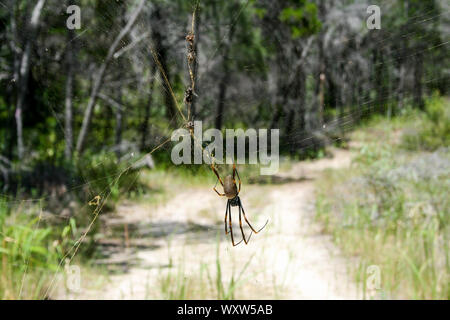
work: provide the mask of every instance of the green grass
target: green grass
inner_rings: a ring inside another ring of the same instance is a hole
[[[5,202],[0,202],[0,299],[44,299],[46,289],[58,267],[59,262],[65,253],[66,248],[73,243],[72,238],[72,232],[73,220],[67,226],[55,227],[48,225],[43,221],[41,208],[36,205],[29,206],[21,205],[13,209],[9,208]]]
[[[389,121],[384,119],[375,119],[353,134],[353,140],[359,142],[358,152],[350,169],[328,171],[318,184],[317,209],[317,218],[325,225],[325,232],[332,234],[334,240],[343,250],[347,256],[356,257],[356,262],[351,268],[365,298],[373,298],[373,294],[366,289],[367,267],[371,265],[377,265],[381,271],[381,290],[386,298],[429,299],[450,299],[450,253],[449,249],[450,223],[448,191],[450,187],[450,152],[448,148],[448,119],[441,114],[448,109],[448,99],[433,96],[427,103],[426,113],[408,111],[402,116]],[[435,112],[441,113],[439,117],[429,116]],[[419,128],[413,132],[409,129],[413,127]],[[413,140],[422,142],[412,144]]]

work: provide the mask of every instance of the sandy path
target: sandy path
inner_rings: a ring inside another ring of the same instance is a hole
[[[196,189],[179,194],[163,206],[157,208],[131,204],[119,208],[120,215],[114,220],[109,221],[110,225],[139,224],[139,236],[132,236],[129,249],[116,251],[108,260],[122,266],[125,272],[110,276],[102,284],[95,287],[90,277],[82,280],[83,288],[80,293],[63,292],[58,294],[59,298],[106,299],[129,299],[164,298],[163,280],[170,273],[175,278],[179,275],[191,285],[187,298],[218,298],[214,285],[210,285],[204,272],[200,277],[201,266],[207,269],[214,280],[216,276],[217,237],[220,233],[219,253],[223,283],[230,281],[232,274],[236,276],[248,261],[248,266],[239,287],[235,292],[235,299],[354,299],[358,297],[356,287],[347,274],[347,264],[329,238],[320,232],[320,226],[314,220],[314,179],[319,178],[322,170],[350,166],[350,152],[342,150],[333,150],[334,157],[308,162],[296,163],[288,172],[280,173],[278,184],[269,186],[247,185],[243,187],[241,198],[250,220],[254,226],[262,226],[268,217],[270,224],[259,234],[253,236],[248,246],[242,244],[233,248],[223,232],[223,218],[226,202],[209,189]],[[237,225],[233,228],[237,238],[239,229]]]

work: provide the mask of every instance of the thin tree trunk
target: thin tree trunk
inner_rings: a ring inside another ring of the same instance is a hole
[[[122,140],[124,121],[123,117],[124,113],[123,114],[124,108],[120,107],[116,109],[115,119],[116,117],[115,130],[115,142],[117,160],[121,158],[122,152]],[[122,86],[121,80],[123,73],[125,60],[121,59],[116,60],[117,64],[116,73],[117,71],[117,77],[118,87],[116,90],[116,100],[119,105],[123,105],[122,102],[123,97],[122,94],[123,87]],[[125,29],[126,23],[126,8],[122,5],[121,22],[121,27]]]
[[[122,133],[123,129],[123,113],[122,108],[116,108],[116,115],[115,136],[115,140],[116,152],[117,158],[120,158],[121,154]],[[119,104],[122,104],[122,88],[118,88],[117,91],[117,95],[116,99]]]
[[[115,138],[116,152],[117,158],[120,158],[121,154],[122,133],[123,129],[123,114],[121,110],[122,109],[117,109],[116,112],[116,121],[115,134]],[[121,100],[121,92],[118,97],[117,97],[120,102]]]
[[[384,78],[383,80],[384,72],[384,57],[383,52],[381,49],[377,48],[375,51],[375,75],[376,97],[376,106],[378,113],[382,113],[384,109],[384,88],[383,84]]]
[[[14,95],[17,84],[19,79],[20,59],[20,53],[16,44],[19,40],[17,31],[16,18],[16,14],[18,5],[16,2],[10,1],[12,9],[10,15],[11,34],[10,43],[10,47],[12,52],[14,56],[13,75],[13,82],[8,85],[8,89],[6,98],[6,102],[11,109],[10,116],[8,121],[9,133],[6,140],[7,144],[6,151],[7,149],[7,158],[13,159],[13,155],[15,143],[14,142],[17,138],[17,130],[16,123],[14,115],[17,101],[13,100],[17,98]]]
[[[360,82],[358,85],[358,89],[357,108],[357,116],[358,122],[360,121],[363,116],[363,106],[361,103],[361,101],[365,101],[364,93],[363,91],[363,87]]]
[[[318,118],[318,124],[319,128],[322,128],[324,121],[324,111],[325,95],[324,97],[325,91],[325,85],[326,77],[324,71],[323,73],[321,72],[319,76],[319,84],[318,103],[319,101],[317,120]]]
[[[293,126],[297,123],[299,132],[306,133],[306,118],[305,120],[306,112],[305,103],[306,81],[306,77],[301,63],[298,67],[295,74],[295,79],[292,84],[293,90],[291,90],[292,94],[292,102],[295,103],[291,107],[288,117],[286,127],[286,131],[288,138],[290,141],[290,151],[293,155],[298,147],[302,147],[301,142],[303,139],[302,135],[300,135],[300,140],[298,135],[293,133],[296,128],[298,128]],[[296,122],[296,118],[298,119]]]
[[[414,79],[414,94],[413,92],[414,100],[414,105],[422,110],[424,109],[423,90],[422,84],[423,66],[423,57],[422,52],[415,57]]]
[[[322,128],[324,120],[324,115],[325,93],[325,88],[326,74],[325,76],[326,68],[326,64],[324,52],[324,37],[323,32],[318,35],[318,59],[319,67],[315,93],[317,97],[317,101],[318,105],[317,107],[316,124],[318,128]],[[319,3],[319,13],[324,17],[324,8],[323,3],[321,0]]]
[[[319,73],[317,81],[316,93],[318,97],[317,122],[318,127],[322,128],[324,121],[324,114],[325,92],[326,68],[326,64],[324,50],[324,32],[320,32],[318,39],[318,51],[319,69]],[[323,21],[326,16],[326,9],[324,1],[320,0],[318,3],[318,15],[320,20]]]
[[[217,104],[215,124],[215,128],[220,130],[222,128],[223,122],[223,118],[225,102],[228,84],[229,82],[229,77],[228,62],[226,61],[228,58],[228,49],[224,57],[224,64],[223,75],[219,84],[218,104]]]
[[[103,128],[102,132],[103,138],[103,140],[105,144],[109,143],[113,143],[113,141],[111,141],[111,129],[113,126],[112,119],[114,119],[114,115],[113,110],[114,106],[107,100],[102,98],[99,93],[99,98],[107,102],[108,104],[109,105],[105,105],[105,111],[104,122],[102,122]]]
[[[150,117],[151,112],[151,108],[153,101],[153,92],[154,84],[156,73],[156,64],[152,61],[151,60],[152,65],[151,70],[151,77],[149,85],[149,95],[148,102],[145,108],[143,121],[141,125],[141,151],[146,149],[146,139],[149,132],[148,128],[148,124]]]
[[[360,95],[359,97],[360,89],[360,82],[361,80],[355,77],[352,81],[352,114],[351,116],[354,123],[358,123],[360,119],[360,114],[359,110],[360,106]]]
[[[326,76],[326,80],[328,85],[328,89],[329,97],[328,95],[329,104],[331,107],[337,110],[338,106],[337,101],[338,100],[337,95],[337,91],[336,86],[334,82],[331,78],[331,76],[327,77]]]
[[[167,50],[163,42],[163,34],[161,30],[162,26],[164,22],[161,16],[161,10],[158,5],[154,4],[154,10],[150,20],[151,26],[151,35],[158,58],[162,68],[166,74],[167,79],[170,83],[170,72],[169,67],[167,63]],[[163,92],[164,97],[164,101],[166,108],[167,120],[172,121],[175,117],[177,112],[175,104],[170,90],[165,81],[162,81],[164,89]],[[175,123],[171,122],[172,127],[177,127],[176,121]]]
[[[226,95],[230,77],[229,70],[229,55],[230,49],[234,34],[235,28],[235,24],[231,23],[230,29],[228,35],[228,43],[225,45],[223,58],[222,62],[223,68],[221,81],[219,82],[219,86],[218,101],[216,109],[216,114],[215,125],[216,129],[221,129],[223,124],[223,118],[225,105]],[[215,4],[213,7],[213,12],[216,22],[215,32],[216,42],[220,45],[223,40],[221,35],[220,28],[221,21],[220,20],[221,16],[219,14],[217,10],[217,6]]]
[[[73,51],[74,49],[73,42],[75,35],[73,30],[68,30],[67,62],[67,77],[66,81],[65,114],[65,157],[68,162],[72,159],[73,139],[73,100],[73,78],[74,55]]]
[[[297,100],[298,106],[297,110],[299,122],[298,122],[300,130],[305,130],[306,126],[306,121],[305,117],[306,113],[305,101],[306,95],[306,76],[304,71],[303,68],[299,68],[298,73],[298,79]]]
[[[273,114],[270,126],[271,129],[279,129],[279,122],[281,118],[284,114],[284,107],[286,106],[288,99],[289,91],[289,86],[288,86],[284,84],[279,84],[277,91],[276,98],[276,104],[275,113]]]
[[[397,91],[398,110],[400,110],[403,108],[404,102],[404,92],[405,88],[404,87],[405,81],[405,77],[406,71],[405,64],[404,62],[400,64],[399,81]]]
[[[33,9],[30,23],[28,27],[28,33],[29,37],[26,42],[24,51],[22,55],[19,74],[19,81],[17,81],[18,89],[18,94],[15,114],[17,130],[17,137],[18,155],[19,161],[23,159],[24,152],[23,133],[23,119],[22,115],[25,107],[25,102],[28,90],[28,83],[30,68],[31,51],[37,34],[37,30],[42,10],[46,0],[39,0]]]
[[[108,130],[111,126],[111,119],[115,117],[114,144],[117,150],[119,149],[122,140],[123,122],[123,118],[125,107],[122,103],[122,92],[119,87],[118,94],[115,100],[107,95],[102,93],[98,93],[98,98],[104,100],[108,105],[105,112],[106,114],[105,118],[105,122],[103,134],[103,140],[108,141],[110,137],[110,134]],[[120,152],[116,152],[117,156],[120,157]],[[114,115],[112,109],[116,110]]]
[[[129,32],[136,21],[145,4],[146,0],[141,0],[138,6],[133,13],[131,17],[126,25],[121,31],[109,49],[106,57],[98,72],[93,85],[89,99],[88,104],[85,111],[83,120],[82,127],[78,136],[76,150],[78,153],[82,153],[88,132],[91,121],[92,115],[93,110],[97,100],[97,96],[102,86],[103,78],[105,74],[107,68],[115,52],[121,41],[125,36]]]
[[[318,76],[316,84],[316,91],[318,107],[317,108],[317,127],[322,128],[324,120],[324,115],[325,93],[326,69],[326,64],[324,52],[324,36],[322,32],[318,37],[318,51],[319,69]],[[320,12],[324,15],[323,3],[321,0],[319,8]]]
[[[283,110],[282,106],[283,106],[286,104],[284,103],[280,104],[277,104],[276,106],[275,113],[273,114],[270,126],[271,129],[276,129],[278,128],[278,124],[283,112]]]

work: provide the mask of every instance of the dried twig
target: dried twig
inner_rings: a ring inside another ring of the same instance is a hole
[[[188,114],[187,119],[188,121],[187,126],[191,131],[193,126],[192,117],[192,113],[191,111],[195,93],[196,76],[194,72],[197,58],[195,48],[196,48],[195,43],[196,39],[195,30],[195,26],[197,15],[197,11],[199,7],[199,1],[197,1],[193,12],[192,19],[191,31],[187,34],[186,38],[187,46],[187,60],[190,79],[191,82],[189,87],[185,91],[184,103],[185,103]]]

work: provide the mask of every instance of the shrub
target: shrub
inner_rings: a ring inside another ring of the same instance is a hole
[[[450,144],[450,108],[449,99],[445,97],[441,97],[436,94],[426,101],[425,112],[419,116],[419,119],[413,128],[409,128],[408,132],[403,137],[403,146],[409,150],[422,150],[433,151],[441,147],[448,147]]]

